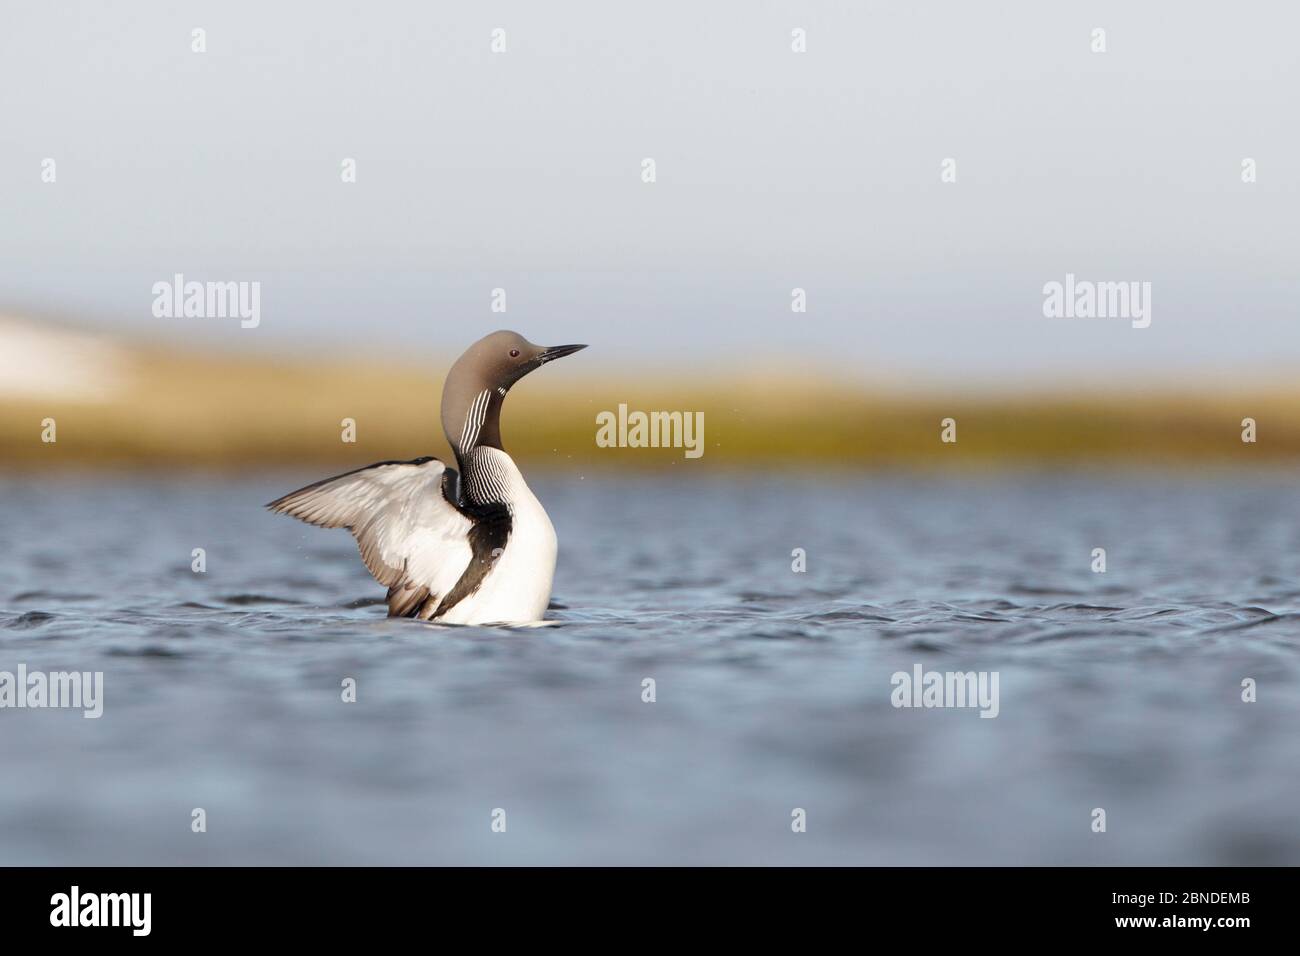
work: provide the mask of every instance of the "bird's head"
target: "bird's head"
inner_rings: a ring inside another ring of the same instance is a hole
[[[553,360],[569,355],[586,347],[580,344],[547,347],[533,344],[514,331],[501,330],[489,334],[471,345],[452,367],[444,384],[441,413],[443,427],[449,441],[460,455],[479,445],[500,447],[499,412],[506,393],[518,381],[530,372]]]

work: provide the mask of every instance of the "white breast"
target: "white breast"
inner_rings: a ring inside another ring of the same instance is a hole
[[[511,458],[501,449],[481,447],[473,451],[474,456],[489,456],[494,482],[500,484],[500,495],[510,508],[512,524],[511,532],[503,552],[476,592],[463,600],[437,620],[457,624],[532,623],[542,620],[549,604],[557,555],[557,538],[551,521]]]

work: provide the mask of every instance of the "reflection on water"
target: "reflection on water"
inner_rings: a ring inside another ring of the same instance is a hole
[[[867,476],[839,481],[558,477],[533,482],[561,536],[554,628],[513,631],[390,623],[346,533],[317,530],[261,511],[261,503],[318,475],[292,474],[246,480],[11,477],[0,482],[0,669],[104,671],[105,716],[86,721],[78,711],[0,710],[0,863],[1066,863],[1101,864],[1300,863],[1300,509],[1285,476],[953,479]],[[890,675],[918,664],[929,670],[998,671],[1001,713],[892,708]],[[1091,833],[1092,808],[1107,809],[1107,833]],[[1241,680],[1258,681],[1258,703],[1241,702]],[[357,703],[340,702],[343,678],[357,679]],[[190,832],[194,807],[207,811],[208,833]],[[791,572],[792,549],[807,549],[807,573]],[[807,833],[790,832],[794,807],[807,810]],[[192,549],[206,549],[207,573],[191,573]],[[507,833],[491,832],[493,809],[506,809]],[[1090,571],[1096,547],[1106,548],[1107,573]],[[644,678],[656,680],[656,702],[641,702]]]

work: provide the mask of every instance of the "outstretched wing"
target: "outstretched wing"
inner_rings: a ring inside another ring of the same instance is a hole
[[[431,616],[440,599],[454,587],[473,556],[469,536],[473,522],[448,499],[444,490],[449,485],[454,496],[458,475],[436,458],[421,458],[406,462],[383,462],[308,485],[267,504],[268,509],[323,527],[349,529],[357,541],[363,562],[376,580],[388,587],[389,616]]]

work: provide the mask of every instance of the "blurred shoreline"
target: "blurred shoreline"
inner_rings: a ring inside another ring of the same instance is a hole
[[[1062,386],[1014,393],[954,388],[892,394],[811,369],[789,372],[739,364],[693,378],[642,371],[597,375],[580,367],[548,369],[517,384],[503,414],[503,441],[514,457],[533,468],[670,470],[763,467],[828,471],[885,468],[996,469],[1006,467],[1234,467],[1300,460],[1300,390],[1269,385],[1208,388],[1165,383],[1105,394]],[[450,455],[437,417],[444,369],[339,356],[263,357],[118,342],[99,335],[0,319],[0,469],[92,468],[271,469],[307,464],[346,469],[379,460]],[[597,413],[628,408],[705,413],[704,455],[687,460],[681,448],[606,448],[596,445]],[[957,442],[940,441],[941,421],[955,419]],[[1244,418],[1257,422],[1258,442],[1242,442]],[[342,441],[345,418],[355,422],[355,443]],[[45,420],[54,419],[56,442],[42,441]]]

